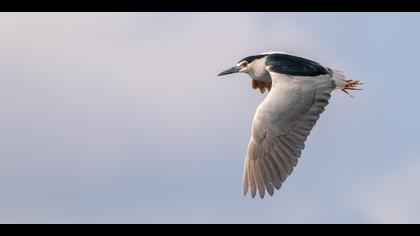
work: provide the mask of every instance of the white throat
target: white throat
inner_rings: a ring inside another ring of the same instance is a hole
[[[258,81],[271,82],[271,78],[269,73],[266,68],[266,58],[268,57],[262,57],[264,58],[257,59],[253,61],[249,64],[247,69],[244,72],[248,74],[251,78]]]

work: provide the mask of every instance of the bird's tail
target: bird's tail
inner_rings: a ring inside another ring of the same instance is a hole
[[[334,70],[333,73],[333,79],[335,82],[337,87],[335,88],[342,91],[352,97],[353,97],[349,90],[361,90],[363,89],[358,87],[358,86],[364,84],[357,80],[350,80],[346,79],[346,77],[343,72],[336,70]]]

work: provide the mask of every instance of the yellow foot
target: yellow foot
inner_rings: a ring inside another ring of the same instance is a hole
[[[340,90],[342,91],[349,95],[349,96],[353,97],[351,93],[347,90],[363,90],[360,88],[358,88],[358,86],[364,84],[359,82],[361,81],[353,80],[346,80],[346,83],[344,88]]]

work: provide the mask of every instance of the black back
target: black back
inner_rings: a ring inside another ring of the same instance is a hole
[[[328,69],[322,66],[318,63],[301,57],[285,54],[276,53],[268,55],[266,62],[266,66],[268,66],[270,71],[283,74],[294,76],[316,76],[331,73]]]

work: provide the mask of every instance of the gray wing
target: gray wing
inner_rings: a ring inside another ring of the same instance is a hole
[[[336,87],[334,82],[329,75],[322,75],[314,77],[292,77],[270,72],[273,84],[271,91],[261,105],[259,106],[255,115],[252,127],[252,134],[249,142],[243,176],[244,192],[245,196],[250,187],[252,196],[254,198],[258,189],[260,197],[263,198],[266,190],[272,196],[275,189],[280,189],[281,185],[292,172],[297,163],[302,151],[305,147],[304,143],[316,122],[328,103],[331,93]]]

